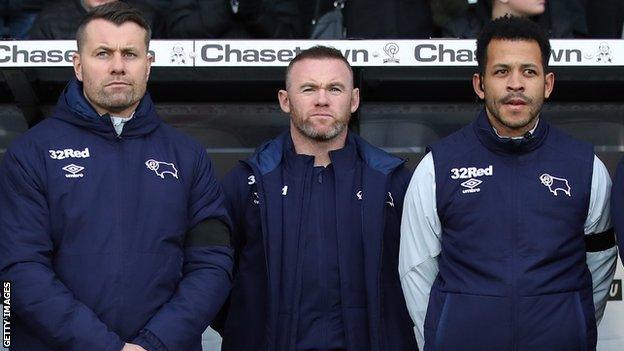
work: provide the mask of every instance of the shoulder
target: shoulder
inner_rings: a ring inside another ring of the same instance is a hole
[[[162,121],[160,127],[155,131],[155,135],[161,139],[165,140],[175,145],[175,148],[182,152],[188,153],[199,154],[205,154],[205,148],[199,141],[188,135],[163,122]]]
[[[480,146],[480,145],[474,133],[474,126],[472,122],[470,125],[465,126],[451,134],[428,146],[427,149],[431,152],[432,156],[436,161],[436,165],[454,161],[454,160],[463,158],[468,153]]]
[[[593,145],[592,144],[575,138],[558,128],[550,125],[549,132],[545,145],[550,149],[560,155],[569,157],[576,160],[581,160],[593,163],[594,157]]]
[[[9,147],[7,151],[15,154],[26,153],[37,150],[47,149],[51,144],[51,142],[68,138],[74,133],[76,128],[69,124],[53,118],[46,118],[35,126],[29,129],[23,134],[14,140]]]
[[[386,175],[391,174],[397,171],[397,169],[403,167],[405,163],[405,160],[391,154],[371,144],[364,139],[354,134],[353,137],[360,156],[366,165],[372,169]]]
[[[253,186],[255,185],[258,180],[251,169],[248,166],[241,162],[239,162],[236,166],[226,173],[222,180],[222,184],[224,191],[228,197],[242,192],[246,193],[245,189],[249,190]]]

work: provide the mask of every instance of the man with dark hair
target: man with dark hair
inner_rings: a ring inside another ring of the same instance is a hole
[[[65,87],[53,115],[27,132],[10,147],[0,167],[0,279],[11,282],[11,351],[79,350],[126,351],[135,350],[201,350],[201,335],[226,300],[230,288],[233,251],[229,245],[230,220],[223,205],[224,198],[202,145],[164,124],[158,117],[146,89],[152,59],[148,54],[149,27],[137,11],[121,1],[97,7],[86,16],[79,35],[80,49],[73,59],[76,78]]]
[[[548,124],[541,116],[543,102],[553,92],[554,76],[547,65],[550,48],[546,36],[535,23],[527,19],[502,17],[487,24],[476,42],[479,70],[473,77],[473,88],[479,98],[485,100],[485,107],[474,122],[429,147],[428,152],[418,166],[407,190],[402,218],[399,269],[407,305],[416,327],[417,339],[424,350],[460,350],[464,351],[507,350],[551,351],[556,350],[596,350],[597,324],[603,315],[609,288],[615,269],[616,250],[609,212],[610,179],[605,166],[594,154],[592,146],[572,138]]]
[[[224,179],[226,206],[233,220],[232,239],[236,257],[234,286],[225,316],[225,325],[219,327],[223,337],[223,350],[393,350],[415,350],[416,346],[411,323],[401,291],[397,267],[400,217],[403,197],[410,175],[402,160],[372,146],[347,129],[350,117],[359,107],[359,90],[354,87],[353,74],[349,64],[338,50],[326,47],[314,47],[300,53],[288,66],[285,89],[278,92],[281,109],[290,115],[290,129],[259,148],[255,154],[232,170]]]

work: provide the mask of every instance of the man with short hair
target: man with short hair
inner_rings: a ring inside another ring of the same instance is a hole
[[[616,251],[609,213],[610,178],[605,166],[594,154],[592,145],[574,139],[548,124],[541,116],[543,102],[553,91],[554,75],[548,68],[550,45],[543,31],[531,20],[512,17],[503,17],[488,23],[477,40],[478,73],[473,75],[473,87],[478,97],[485,100],[485,107],[474,122],[431,146],[416,170],[406,194],[401,230],[399,270],[408,308],[416,327],[417,339],[424,350],[461,350],[465,351],[512,350],[550,351],[555,350],[596,350],[596,326],[603,314],[610,283],[614,274]]]
[[[79,350],[125,351],[136,350],[201,350],[201,335],[226,300],[231,283],[232,250],[229,244],[229,218],[223,206],[223,194],[213,174],[211,164],[202,145],[163,123],[156,114],[155,107],[146,91],[151,61],[148,51],[150,27],[138,12],[123,2],[114,2],[96,8],[85,17],[77,32],[78,51],[74,58],[75,79],[64,90],[52,115],[27,132],[10,147],[0,167],[0,278],[12,282],[11,351]]]
[[[411,323],[401,291],[397,267],[400,216],[403,196],[411,173],[404,166],[404,161],[372,146],[347,129],[350,117],[359,107],[359,91],[354,85],[352,68],[339,50],[318,46],[302,52],[288,64],[285,89],[278,92],[281,109],[290,115],[290,130],[261,146],[255,154],[232,170],[224,179],[226,205],[233,221],[233,243],[236,258],[234,286],[221,333],[223,337],[223,350],[389,350],[415,350],[416,346]]]

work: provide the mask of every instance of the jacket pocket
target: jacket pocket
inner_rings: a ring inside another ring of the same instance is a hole
[[[587,324],[580,297],[579,292],[566,292],[555,294],[527,297],[520,297],[518,305],[518,350],[544,351],[587,351]]]
[[[446,298],[443,304],[435,333],[432,347],[425,345],[426,350],[445,351],[492,351],[511,350],[512,341],[511,311],[510,300],[506,297],[496,297],[450,293],[446,293]]]

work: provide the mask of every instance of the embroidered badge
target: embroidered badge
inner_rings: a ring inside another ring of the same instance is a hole
[[[549,191],[556,196],[558,196],[557,191],[561,191],[568,196],[571,196],[571,189],[567,180],[563,178],[555,177],[549,174],[545,173],[538,178],[544,186],[548,187]]]

